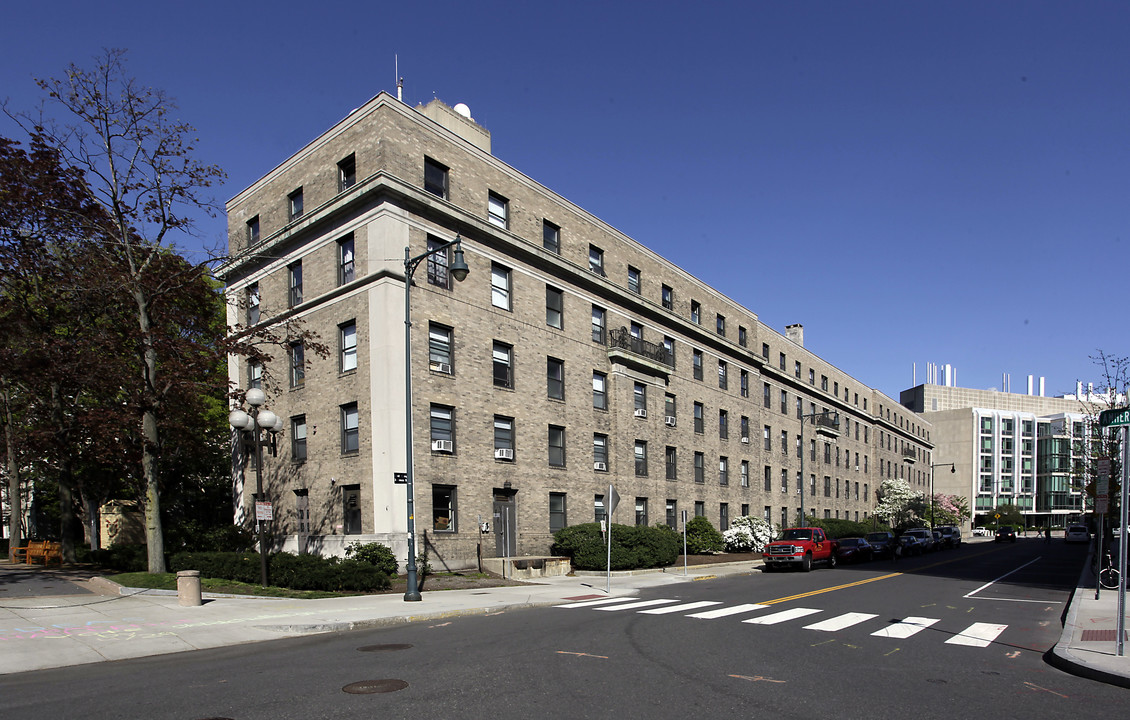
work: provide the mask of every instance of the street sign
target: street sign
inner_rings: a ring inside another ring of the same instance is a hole
[[[257,502],[255,503],[256,519],[258,521],[269,521],[273,520],[273,510],[272,503],[268,502]]]
[[[1101,412],[1099,418],[1101,426],[1106,427],[1115,426],[1113,427],[1130,426],[1130,407],[1125,408],[1105,410]]]
[[[407,484],[407,472],[394,472],[394,484]]]

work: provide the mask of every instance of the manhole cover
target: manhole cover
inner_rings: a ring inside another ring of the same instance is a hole
[[[379,680],[362,681],[348,684],[341,689],[345,692],[352,694],[367,694],[384,693],[397,691],[408,687],[408,682],[397,679],[377,679]]]
[[[357,650],[363,652],[377,652],[403,650],[412,648],[414,646],[410,644],[380,644],[376,645],[372,645],[359,647]]]

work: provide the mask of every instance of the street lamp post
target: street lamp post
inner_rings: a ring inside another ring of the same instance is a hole
[[[832,416],[832,422],[827,426],[838,432],[839,424],[839,419],[838,412],[827,410],[826,409],[819,412],[815,412],[801,415],[801,428],[800,441],[801,445],[800,480],[800,527],[807,527],[805,512],[804,499],[804,488],[806,479],[804,475],[804,458],[807,451],[804,442],[804,428],[806,423],[809,418],[815,419],[821,417]]]
[[[262,389],[252,388],[245,393],[245,398],[250,408],[250,413],[238,408],[229,412],[229,424],[242,434],[245,430],[252,435],[253,450],[255,459],[256,481],[255,509],[258,541],[261,563],[261,583],[265,588],[268,583],[268,566],[264,524],[258,517],[258,504],[264,500],[262,477],[262,443],[260,430],[265,429],[272,433],[271,447],[274,454],[274,433],[281,429],[282,421],[275,413],[267,409],[260,409],[267,399]]]
[[[951,468],[951,474],[956,473],[956,468],[954,463],[932,463],[930,466],[931,471],[930,480],[930,517],[931,529],[933,529],[935,524],[934,509],[934,468],[948,466]]]
[[[419,264],[428,257],[454,247],[454,257],[449,269],[451,276],[458,282],[462,282],[469,272],[461,245],[461,237],[457,235],[456,239],[414,257],[410,255],[410,248],[405,246],[405,300],[405,412],[407,517],[407,561],[406,574],[407,586],[403,601],[413,602],[422,600],[418,587],[414,526],[413,418],[411,356],[411,312],[410,293],[413,275]]]

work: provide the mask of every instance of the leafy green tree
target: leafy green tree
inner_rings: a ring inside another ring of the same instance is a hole
[[[873,514],[893,528],[901,529],[910,526],[919,513],[915,510],[921,510],[923,498],[920,493],[913,492],[905,480],[897,479],[884,480],[875,493],[879,501]]]

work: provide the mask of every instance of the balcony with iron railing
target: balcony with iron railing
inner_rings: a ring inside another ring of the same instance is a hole
[[[902,451],[902,456],[904,461],[911,464],[917,462],[918,458],[917,453],[917,449],[913,446],[905,446]]]
[[[813,420],[817,433],[821,435],[835,438],[839,436],[840,432],[840,421],[839,414],[834,412],[825,412],[814,416]]]
[[[638,337],[633,336],[627,328],[610,329],[607,334],[608,357],[610,361],[628,364],[655,374],[666,376],[675,368],[674,356],[667,348],[660,344],[648,342]]]

